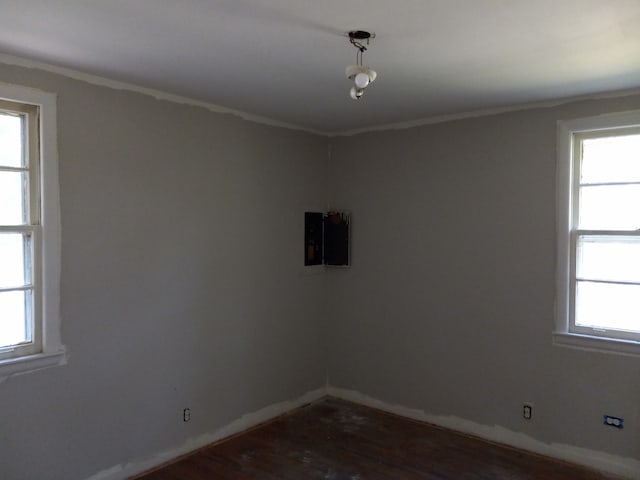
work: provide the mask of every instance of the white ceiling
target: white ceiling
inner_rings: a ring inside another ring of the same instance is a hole
[[[640,0],[131,0],[0,0],[0,52],[40,61],[172,93],[323,132],[336,132],[524,103],[640,87]],[[355,61],[356,49],[348,43],[347,30],[366,29],[377,33],[364,57],[365,63],[378,71],[378,78],[358,102],[349,99],[350,82],[344,77],[344,67]]]

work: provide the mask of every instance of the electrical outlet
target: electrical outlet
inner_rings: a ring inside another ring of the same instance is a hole
[[[190,408],[184,408],[183,411],[183,422],[187,422],[190,421],[191,417],[191,412]]]
[[[527,420],[531,420],[532,418],[532,413],[533,405],[526,402],[523,406],[523,418]]]
[[[624,429],[624,419],[619,417],[616,417],[608,415],[603,415],[604,421],[604,425],[609,426],[620,429]]]

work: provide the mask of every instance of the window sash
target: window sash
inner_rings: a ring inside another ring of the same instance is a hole
[[[576,308],[578,287],[580,282],[603,283],[615,285],[632,285],[640,286],[640,281],[616,280],[589,278],[582,278],[577,275],[578,261],[578,246],[580,238],[597,236],[603,239],[603,243],[608,240],[625,239],[640,239],[640,234],[637,232],[621,231],[614,232],[597,230],[576,230],[571,233],[570,258],[571,262],[569,296],[569,332],[578,334],[635,341],[640,341],[640,332],[627,331],[623,329],[585,326],[576,324]]]
[[[37,325],[41,329],[40,346],[32,355],[27,352],[15,354],[11,357],[0,359],[0,383],[9,376],[26,373],[46,368],[64,365],[67,361],[66,350],[61,337],[60,298],[61,245],[60,230],[60,202],[58,172],[57,137],[57,100],[55,94],[36,89],[13,85],[0,82],[0,109],[15,111],[23,108],[35,114],[30,116],[29,128],[31,144],[29,158],[37,160],[36,169],[31,176],[31,203],[30,217],[33,221],[31,226],[38,230],[37,245],[34,250],[36,267],[34,283],[39,290],[34,296],[34,311],[38,312]]]
[[[581,279],[577,277],[578,247],[578,239],[587,236],[597,236],[606,239],[640,238],[640,230],[584,229],[579,229],[580,211],[580,188],[584,186],[593,186],[594,183],[581,183],[581,168],[583,140],[633,135],[640,135],[640,127],[628,127],[603,130],[599,130],[580,132],[572,132],[571,159],[570,171],[571,183],[569,240],[568,311],[568,333],[613,339],[628,340],[636,342],[640,341],[640,333],[613,328],[602,328],[586,326],[576,324],[576,307],[578,287],[580,281],[591,281],[588,279]],[[609,182],[613,185],[637,185],[638,182]],[[623,282],[611,281],[612,284],[621,284],[640,285],[635,282]]]
[[[0,171],[19,172],[24,172],[26,177],[26,193],[25,197],[26,225],[0,225],[0,232],[5,233],[28,234],[31,238],[31,248],[23,253],[24,259],[30,270],[27,275],[30,279],[30,283],[0,290],[4,292],[15,291],[27,291],[31,293],[29,302],[25,311],[25,323],[30,341],[14,345],[0,346],[0,360],[22,357],[42,352],[43,339],[42,270],[42,240],[40,194],[40,153],[39,108],[33,105],[0,100],[0,111],[4,114],[16,115],[22,117],[23,164],[21,167],[0,166]]]

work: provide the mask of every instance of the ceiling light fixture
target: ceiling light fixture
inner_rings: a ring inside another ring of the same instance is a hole
[[[363,53],[368,49],[364,44],[369,45],[370,39],[375,38],[375,34],[365,31],[358,30],[348,32],[349,41],[357,49],[356,58],[356,64],[347,66],[345,72],[348,79],[355,82],[350,91],[351,99],[358,100],[364,95],[364,89],[374,81],[377,76],[377,72],[370,68],[363,65]]]

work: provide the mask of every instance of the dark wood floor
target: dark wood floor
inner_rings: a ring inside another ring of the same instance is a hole
[[[479,479],[538,480],[599,480],[613,478],[575,466],[493,444],[435,427],[336,399],[327,398],[293,412],[255,429],[201,450],[172,464],[137,478],[147,480],[268,480],[285,479],[296,480],[319,479],[346,480],[411,479],[444,480]]]

